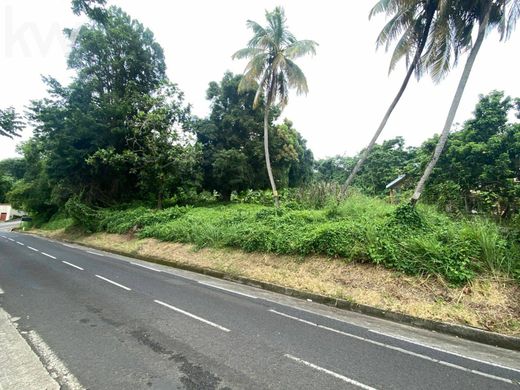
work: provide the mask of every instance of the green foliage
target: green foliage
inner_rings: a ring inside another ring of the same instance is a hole
[[[161,210],[151,210],[144,207],[140,207],[126,210],[104,210],[100,215],[98,226],[99,230],[105,231],[111,233],[117,233],[122,234],[131,231],[136,231],[144,227],[159,224],[163,224],[169,222],[178,218],[187,212],[190,209],[186,207],[178,207],[177,206]]]
[[[11,107],[4,110],[0,109],[0,136],[4,136],[6,137],[13,138],[13,136],[20,136],[19,132],[23,129],[24,123],[21,119],[20,115]]]
[[[265,169],[263,142],[263,108],[253,109],[254,91],[238,91],[238,87],[243,77],[227,72],[219,83],[210,82],[207,92],[207,97],[211,102],[211,112],[209,118],[195,121],[195,129],[198,141],[202,147],[203,161],[204,189],[218,191],[226,202],[230,200],[232,192],[263,189],[269,185]],[[283,188],[296,186],[309,181],[312,175],[313,156],[305,141],[288,120],[279,125],[273,125],[273,121],[277,119],[280,111],[274,108],[269,114],[269,136],[271,141],[269,147],[273,171],[278,185]]]
[[[454,221],[430,207],[422,206],[416,210],[407,205],[393,206],[375,198],[355,194],[339,204],[320,210],[276,208],[252,204],[238,204],[210,207],[172,207],[159,211],[141,207],[118,210],[109,209],[97,210],[89,208],[74,200],[68,202],[68,214],[88,229],[122,234],[132,232],[143,238],[150,238],[194,244],[198,247],[232,247],[244,250],[304,256],[313,254],[343,258],[349,261],[371,262],[409,274],[436,274],[455,284],[465,283],[480,273],[504,274],[517,277],[519,268],[519,245],[510,242],[497,226],[484,220],[464,221]]]
[[[84,227],[87,231],[94,232],[98,231],[99,227],[99,222],[101,214],[99,210],[88,206],[82,202],[79,196],[75,195],[68,199],[65,205],[65,210],[68,216],[74,220],[75,224]]]
[[[0,203],[7,203],[7,194],[12,188],[14,183],[14,179],[10,176],[6,175],[0,175]]]

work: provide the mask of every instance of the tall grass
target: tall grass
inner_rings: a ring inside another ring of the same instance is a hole
[[[340,203],[330,203],[323,209],[282,208],[276,211],[273,207],[247,203],[204,207],[174,207],[159,211],[139,207],[127,210],[98,210],[97,230],[113,233],[135,232],[139,237],[195,244],[199,247],[233,247],[248,251],[270,252],[280,254],[308,255],[315,254],[343,258],[348,261],[370,262],[411,274],[439,274],[452,283],[464,283],[478,274],[503,274],[520,277],[520,255],[519,246],[507,240],[495,224],[482,220],[453,220],[431,207],[421,206],[417,211],[406,206],[397,207],[379,199],[357,194],[353,194]]]

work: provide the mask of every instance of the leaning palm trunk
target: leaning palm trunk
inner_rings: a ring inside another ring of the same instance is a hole
[[[484,18],[479,26],[477,38],[468,58],[466,63],[449,111],[444,127],[439,140],[437,144],[433,155],[416,187],[413,195],[411,199],[411,204],[415,205],[419,199],[424,189],[425,185],[440,157],[450,132],[450,130],[460,102],[466,85],[476,58],[484,39],[489,20],[492,2],[490,1],[485,13]]]
[[[276,183],[275,183],[270,160],[269,147],[269,135],[268,131],[269,127],[269,115],[270,105],[268,101],[265,107],[264,118],[264,148],[266,164],[268,175],[272,189],[275,206],[277,209],[279,206],[279,196],[277,192]]]
[[[412,62],[410,65],[402,84],[397,94],[393,100],[375,133],[370,142],[364,151],[347,179],[341,192],[342,195],[345,195],[347,190],[350,186],[355,177],[367,158],[369,154],[387,123],[393,111],[400,100],[405,90],[414,71],[419,63],[422,53],[425,47],[433,18],[435,9],[433,9],[428,16],[422,37]]]

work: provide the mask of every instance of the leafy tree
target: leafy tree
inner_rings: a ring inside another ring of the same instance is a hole
[[[317,180],[334,181],[338,183],[344,183],[346,176],[353,168],[366,152],[367,155],[365,163],[359,171],[356,183],[356,187],[365,193],[371,195],[380,195],[385,193],[386,185],[401,174],[405,173],[408,175],[412,174],[410,165],[415,158],[417,152],[415,148],[405,148],[403,137],[396,137],[396,138],[384,141],[382,144],[375,144],[369,152],[363,151],[358,155],[354,157],[344,157],[338,156],[318,161],[317,166],[318,173]]]
[[[513,109],[513,100],[509,97],[505,97],[503,92],[494,91],[489,94],[481,97],[476,107],[473,118],[465,122],[463,128],[449,136],[445,148],[432,174],[430,188],[425,191],[426,199],[452,210],[463,209],[467,212],[474,210],[492,212],[503,218],[507,218],[520,208],[520,182],[520,123],[508,123],[508,113]],[[427,159],[434,148],[437,138],[428,141],[423,158]]]
[[[176,85],[166,84],[142,101],[143,105],[129,124],[130,132],[127,137],[127,143],[125,149],[118,153],[113,147],[100,149],[87,159],[88,163],[94,166],[103,165],[109,165],[122,172],[128,171],[138,176],[138,185],[145,197],[150,193],[155,194],[158,209],[162,208],[164,198],[172,195],[176,189],[188,184],[197,185],[198,151],[183,136],[190,119],[189,107],[184,106],[182,93],[178,89]]]
[[[73,194],[82,193],[86,201],[93,203],[107,203],[132,198],[139,179],[130,169],[118,170],[112,165],[89,165],[86,160],[100,149],[114,148],[115,153],[121,153],[127,146],[127,139],[132,136],[131,123],[150,97],[166,80],[163,50],[154,40],[153,33],[131,18],[119,8],[112,7],[106,10],[106,20],[102,23],[97,20],[92,20],[80,29],[68,59],[69,67],[78,73],[69,86],[63,86],[50,77],[44,79],[49,89],[49,97],[33,102],[30,108],[30,119],[35,123],[35,137],[44,145],[46,162],[43,166],[52,187],[61,189],[65,201]]]
[[[26,161],[22,158],[7,158],[9,159],[0,160],[0,175],[7,175],[17,180],[23,178],[26,168]]]
[[[287,28],[284,11],[281,7],[277,7],[271,12],[266,11],[267,26],[263,27],[256,22],[248,20],[247,25],[253,32],[253,36],[248,43],[247,47],[238,51],[233,55],[233,59],[249,58],[250,60],[245,70],[244,76],[239,86],[240,91],[253,88],[257,90],[254,102],[254,108],[258,107],[262,94],[264,98],[264,150],[267,169],[276,207],[279,207],[279,199],[272,170],[269,151],[269,113],[272,106],[278,102],[281,109],[287,104],[289,88],[295,88],[298,94],[307,93],[308,89],[306,78],[302,71],[293,60],[310,53],[315,54],[317,43],[309,40],[298,41],[295,37]]]
[[[72,0],[72,9],[74,14],[79,15],[83,13],[90,17],[92,19],[97,21],[102,22],[106,21],[107,16],[104,7],[106,4],[106,0]]]
[[[195,128],[198,142],[202,145],[203,156],[202,167],[204,174],[204,188],[208,190],[217,190],[225,200],[229,200],[232,191],[242,191],[248,189],[263,189],[270,184],[262,173],[264,161],[262,136],[263,128],[263,109],[253,109],[255,91],[250,90],[240,91],[238,89],[242,76],[227,72],[219,83],[211,82],[207,91],[207,97],[211,102],[211,113],[209,118],[196,121]],[[293,186],[306,181],[312,173],[312,154],[300,134],[293,128],[290,120],[276,126],[271,123],[279,116],[279,110],[271,109],[269,120],[269,136],[271,140],[269,147],[273,168],[279,186]]]
[[[0,136],[5,136],[11,138],[14,136],[20,136],[19,132],[23,129],[24,124],[20,117],[12,107],[10,107],[4,110],[0,109]]]
[[[63,195],[60,187],[51,187],[45,167],[47,161],[45,147],[43,143],[36,138],[32,138],[22,144],[20,148],[23,153],[26,166],[23,178],[15,182],[11,190],[7,194],[7,199],[14,207],[37,215],[43,219],[48,219],[58,211],[58,199]]]
[[[467,82],[479,51],[487,31],[491,28],[497,27],[501,33],[501,39],[508,39],[516,23],[516,19],[520,17],[520,0],[501,0],[497,2],[490,0],[481,0],[479,1],[456,1],[454,11],[457,16],[453,19],[457,22],[455,33],[447,27],[445,33],[436,40],[434,46],[428,50],[428,56],[425,60],[425,67],[430,70],[434,78],[438,80],[444,76],[450,69],[449,64],[450,44],[454,35],[467,36],[470,40],[474,24],[478,24],[478,34],[468,57],[442,131],[433,155],[416,187],[411,200],[412,205],[417,203],[424,189],[425,185],[440,157],[445,145]]]

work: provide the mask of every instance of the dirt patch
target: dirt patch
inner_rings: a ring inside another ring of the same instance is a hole
[[[520,286],[515,282],[505,278],[477,279],[461,287],[448,286],[441,278],[410,276],[370,264],[347,263],[343,260],[315,257],[300,258],[293,256],[279,256],[270,254],[246,253],[237,250],[208,248],[197,250],[191,245],[160,241],[153,239],[137,239],[131,235],[120,235],[100,233],[90,235],[70,234],[60,231],[38,231],[36,233],[51,237],[72,240],[79,243],[140,256],[151,257],[172,262],[197,266],[285,286],[296,289],[353,301],[357,303],[428,319],[471,326],[510,335],[520,336]]]

